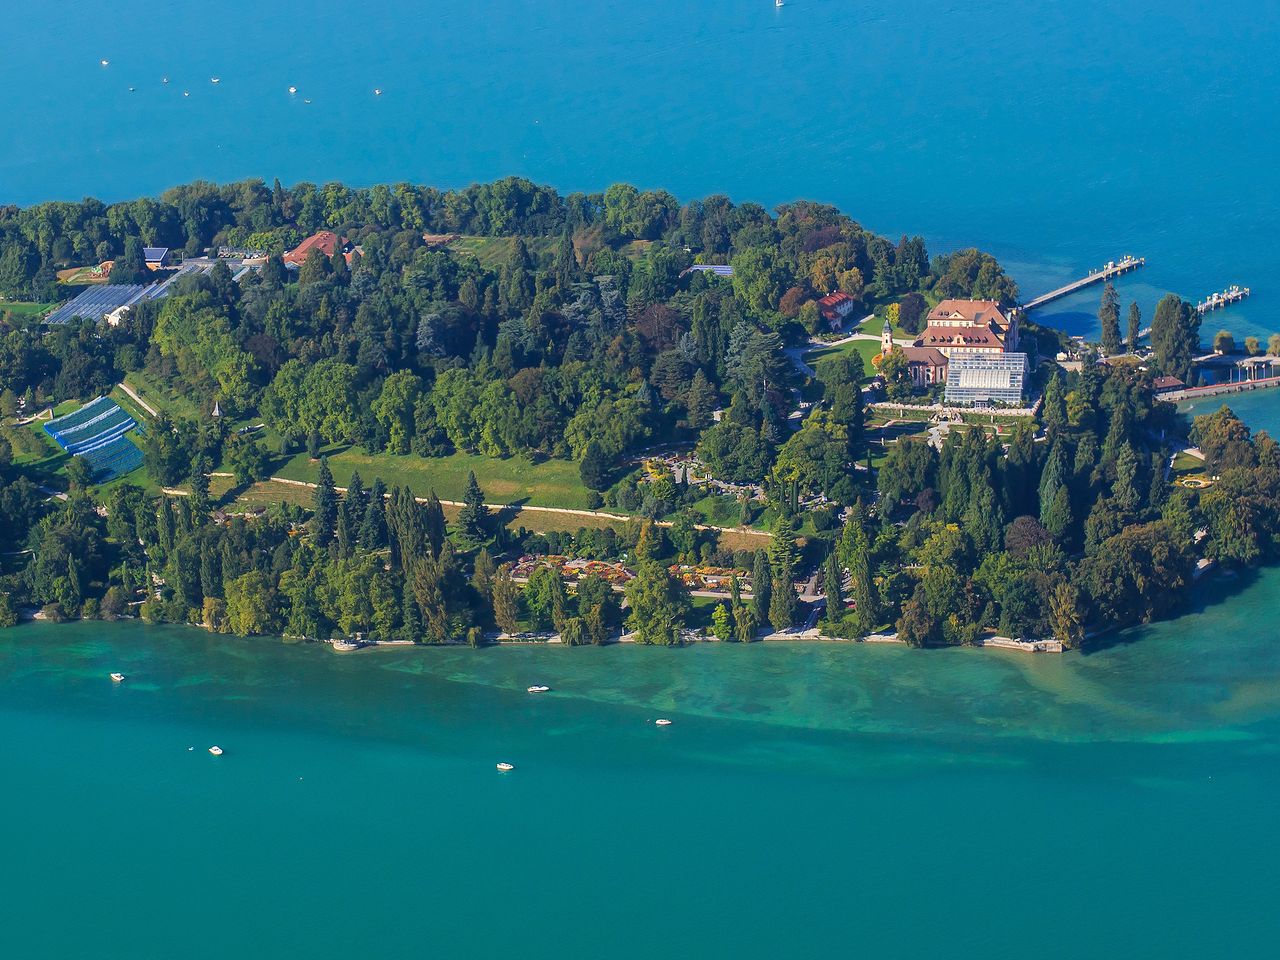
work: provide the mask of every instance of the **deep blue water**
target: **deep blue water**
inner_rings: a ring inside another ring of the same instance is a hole
[[[390,0],[359,6],[337,0],[241,7],[128,1],[108,17],[96,1],[9,0],[0,33],[1,203],[94,195],[118,200],[196,178],[339,179],[358,184],[406,179],[449,187],[515,173],[567,189],[598,189],[616,180],[669,189],[684,198],[716,192],[770,204],[802,197],[831,201],[879,231],[923,233],[935,249],[978,244],[1002,257],[1031,296],[1128,251],[1148,257],[1149,268],[1120,284],[1124,297],[1139,299],[1148,318],[1157,296],[1170,289],[1195,299],[1234,282],[1254,287],[1254,300],[1208,322],[1243,334],[1272,332],[1280,278],[1276,199],[1280,170],[1273,156],[1280,124],[1280,5],[1271,0],[1140,0],[1105,2],[791,0],[779,10],[767,0],[534,2],[530,0]],[[1095,288],[1044,314],[1075,330],[1091,329],[1099,292]]]

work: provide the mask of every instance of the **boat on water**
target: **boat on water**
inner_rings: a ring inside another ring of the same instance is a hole
[[[655,725],[662,726],[667,726],[672,724],[672,720],[664,718],[660,718],[655,721]]]
[[[292,95],[296,94],[297,90],[296,86],[290,86],[288,89],[288,93]]]
[[[106,59],[101,59],[99,64],[103,67],[108,67],[110,61]]]
[[[775,0],[775,7],[780,8],[784,6],[784,0]]]
[[[550,687],[545,685],[532,685],[527,688],[527,692],[531,694],[550,692]]]
[[[496,769],[500,772],[509,772],[515,769],[513,764],[506,762],[500,762],[496,764]]]
[[[215,85],[220,84],[221,80],[220,77],[214,76],[216,77],[211,77],[210,82]]]
[[[211,755],[215,756],[219,756],[223,755],[224,751],[220,746],[215,745],[210,747],[208,751]]]
[[[375,88],[373,92],[375,96],[381,96],[382,92],[383,91],[379,88]]]
[[[110,675],[111,680],[117,683],[123,682],[126,678],[124,674],[117,672],[112,672]]]

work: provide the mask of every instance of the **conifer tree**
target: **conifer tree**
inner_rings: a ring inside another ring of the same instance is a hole
[[[1132,301],[1129,307],[1128,314],[1127,346],[1130,353],[1136,353],[1139,345],[1141,329],[1141,311],[1137,301]]]
[[[318,479],[313,502],[312,534],[318,544],[325,546],[334,538],[337,519],[337,493],[327,457],[321,459]]]
[[[467,544],[478,544],[486,538],[485,522],[489,513],[484,503],[484,495],[473,471],[469,471],[463,505],[458,516],[459,531]]]
[[[385,513],[385,502],[386,488],[380,478],[375,480],[370,492],[358,536],[360,545],[367,550],[378,550],[387,546],[387,535]]]
[[[1119,296],[1113,284],[1108,281],[1105,285],[1100,305],[1098,316],[1101,327],[1101,343],[1103,352],[1107,355],[1112,356],[1120,353],[1122,348],[1119,315]]]
[[[504,563],[497,571],[492,583],[491,596],[494,619],[500,630],[508,634],[514,634],[519,628],[518,590],[511,575],[511,565]]]
[[[190,476],[190,483],[192,491],[190,502],[194,521],[196,525],[203,525],[208,516],[209,506],[209,480],[208,473],[210,468],[208,459],[202,454],[195,457],[192,464]]]
[[[753,594],[751,608],[756,625],[768,621],[771,592],[772,576],[768,560],[768,556],[764,550],[757,550],[754,555],[752,579],[752,590]]]
[[[583,458],[579,466],[580,477],[584,485],[590,490],[601,491],[608,487],[609,464],[607,457],[596,440],[592,439],[588,443],[584,451]]]

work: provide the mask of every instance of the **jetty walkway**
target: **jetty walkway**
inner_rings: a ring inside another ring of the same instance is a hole
[[[1280,386],[1280,375],[1252,380],[1244,380],[1166,392],[1159,394],[1159,399],[1173,401],[1187,400],[1218,395],[1238,393]]]
[[[1089,286],[1137,269],[1145,265],[1145,258],[1127,255],[1118,261],[1111,261],[1098,270],[1091,273],[1085,277],[1051,291],[1024,304],[1021,309],[1025,312],[1042,306]]]

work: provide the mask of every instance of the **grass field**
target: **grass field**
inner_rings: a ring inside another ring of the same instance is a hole
[[[367,486],[379,476],[387,486],[406,486],[418,496],[427,496],[432,490],[442,499],[459,501],[463,498],[469,471],[474,471],[489,503],[525,503],[542,506],[581,509],[589,509],[589,491],[581,484],[577,463],[551,459],[535,465],[520,457],[501,459],[458,453],[442,458],[424,459],[414,456],[395,456],[387,454],[368,454],[357,448],[326,448],[336,485],[345,486],[353,471],[358,471]],[[303,453],[293,457],[274,473],[289,479],[315,482],[319,467]]]
[[[0,315],[9,314],[19,318],[29,318],[41,316],[51,310],[56,305],[52,304],[14,301],[0,301]]]
[[[152,379],[145,372],[135,371],[127,374],[124,379],[127,384],[148,404],[162,413],[168,413],[171,417],[193,419],[198,418],[200,412],[195,404],[186,396]]]
[[[872,358],[880,353],[880,346],[879,341],[858,339],[850,341],[834,347],[819,348],[804,355],[803,359],[811,367],[825,359],[854,354],[862,355],[866,376],[864,380],[869,380],[875,375],[875,369],[872,365]]]
[[[460,254],[469,254],[475,256],[485,268],[496,270],[508,261],[514,249],[513,237],[501,237],[465,236],[450,245],[448,249]],[[552,256],[555,248],[556,238],[550,237],[524,237],[525,245],[535,263],[541,263]]]

